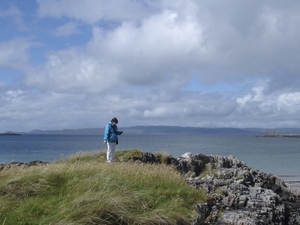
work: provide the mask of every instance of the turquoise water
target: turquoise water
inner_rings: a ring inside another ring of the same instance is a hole
[[[245,163],[252,168],[268,173],[272,173],[286,180],[300,180],[300,139],[296,138],[261,138],[244,135],[223,135],[211,134],[207,135],[183,134],[145,135],[127,135],[125,134],[119,137],[119,141],[118,150],[137,148],[145,152],[164,152],[176,157],[186,152],[201,153],[212,155],[225,155],[223,156],[233,155]],[[92,135],[26,135],[18,136],[0,136],[0,163],[4,163],[12,161],[18,161],[27,162],[35,160],[49,161],[49,162],[64,158],[79,151],[103,151],[107,147],[103,145],[102,136]]]

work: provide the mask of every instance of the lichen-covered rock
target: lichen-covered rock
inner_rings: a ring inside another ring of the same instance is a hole
[[[233,225],[244,224],[254,225],[262,224],[287,225],[291,224],[295,225],[299,224],[299,215],[300,204],[299,197],[285,185],[284,181],[273,175],[264,173],[257,170],[253,170],[244,163],[233,156],[205,156],[201,154],[192,155],[190,160],[185,159],[185,162],[196,162],[192,159],[197,159],[197,162],[201,162],[202,171],[206,169],[206,172],[197,176],[189,176],[190,173],[185,171],[186,180],[188,184],[196,188],[205,189],[209,197],[207,208],[196,203],[195,208],[199,214],[199,218],[195,221],[194,225],[209,224],[229,224]],[[188,163],[185,168],[193,168]],[[177,160],[182,161],[181,156]],[[203,162],[205,162],[205,166],[203,168]],[[206,210],[198,210],[203,208]]]

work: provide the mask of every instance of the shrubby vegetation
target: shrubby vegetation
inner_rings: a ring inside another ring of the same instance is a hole
[[[188,224],[196,215],[192,205],[205,201],[205,192],[187,186],[182,176],[173,168],[164,164],[148,164],[129,162],[120,162],[122,159],[142,154],[138,149],[116,152],[116,163],[106,163],[104,152],[98,153],[92,152],[75,154],[67,159],[44,165],[25,167],[18,166],[0,171],[0,225],[13,224],[127,224]],[[160,153],[160,159],[164,160],[164,155]]]

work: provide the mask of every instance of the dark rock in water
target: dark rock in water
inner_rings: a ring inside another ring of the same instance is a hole
[[[209,197],[206,203],[202,204],[195,204],[195,209],[199,214],[193,225],[215,224],[248,225],[263,225],[267,224],[278,225],[295,225],[300,224],[300,190],[288,187],[283,180],[271,174],[267,174],[250,168],[243,162],[232,156],[210,156],[202,154],[195,154],[187,153],[176,159],[172,158],[169,162],[179,171],[184,174],[187,184],[195,188],[206,190]],[[159,161],[150,153],[143,153],[140,161],[152,163]]]
[[[300,138],[300,134],[281,134],[274,132],[270,132],[270,133],[259,136],[254,136],[257,137],[281,137],[296,138]]]
[[[20,134],[11,132],[7,132],[3,133],[0,133],[0,136],[20,136]]]

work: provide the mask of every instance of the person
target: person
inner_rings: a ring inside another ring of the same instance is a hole
[[[120,135],[124,132],[122,131],[118,131],[117,125],[118,123],[118,119],[114,117],[106,126],[104,132],[104,144],[107,144],[107,162],[113,162],[114,160],[114,156],[118,139],[118,135]]]

